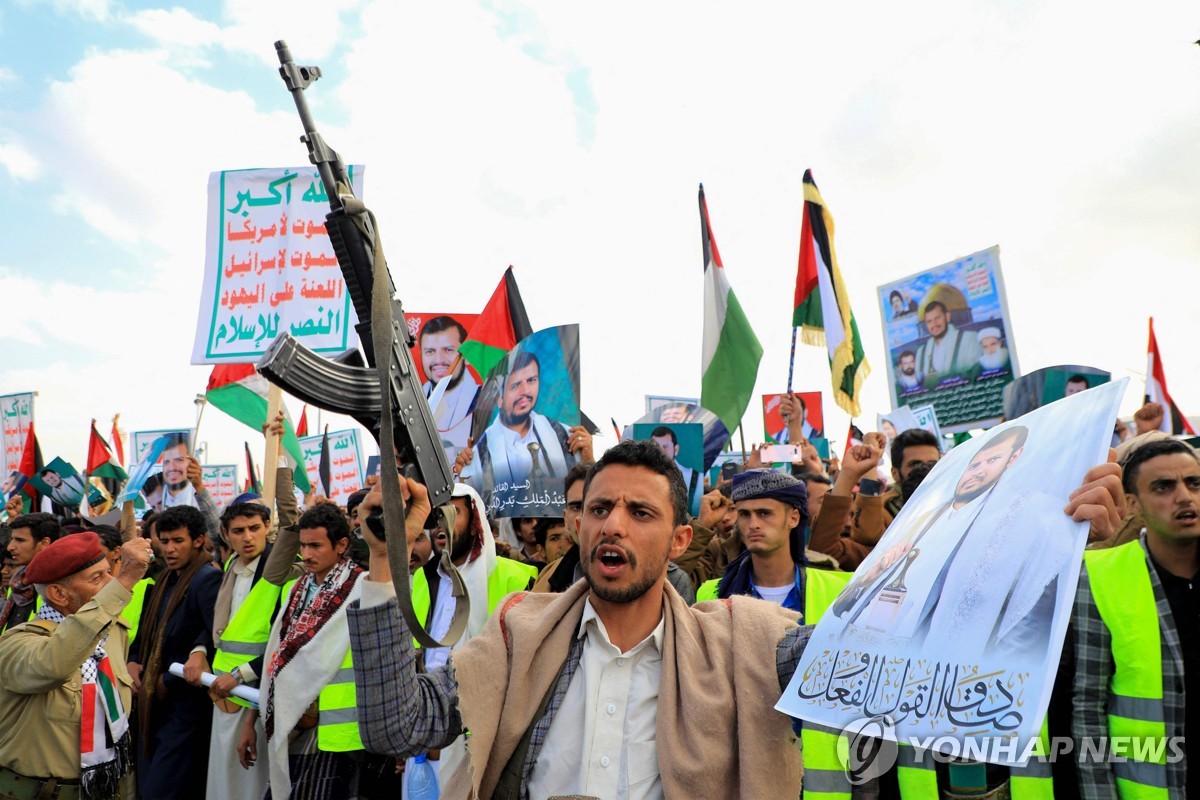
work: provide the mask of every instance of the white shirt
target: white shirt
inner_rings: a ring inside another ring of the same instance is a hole
[[[470,373],[465,373],[458,385],[446,391],[437,409],[431,409],[444,446],[452,447],[456,451],[465,447],[470,433],[472,404],[480,388],[474,381]],[[430,398],[435,387],[432,383],[427,381],[423,385],[426,398]]]
[[[931,338],[922,346],[921,360],[918,366],[918,371],[938,373],[952,373],[977,362],[982,353],[982,349],[973,331],[965,332],[959,330],[952,324],[947,324],[946,332],[940,342]],[[957,358],[953,357],[957,348]]]
[[[952,504],[943,511],[937,520],[915,546],[920,552],[904,574],[907,591],[894,628],[889,633],[897,636],[910,637],[914,635],[921,611],[924,607],[935,582],[955,549],[966,534],[991,493],[991,488],[956,510]]]
[[[163,488],[162,503],[164,508],[179,506],[187,506],[198,507],[194,486],[190,482],[186,482],[184,488],[174,494],[164,485]]]
[[[657,698],[662,664],[663,619],[649,636],[625,654],[612,644],[603,624],[588,599],[585,605],[578,636],[585,638],[579,666],[570,683],[561,706],[550,725],[545,742],[531,772],[528,789],[531,798],[578,794],[616,800],[656,800],[663,797],[656,745]]]
[[[439,641],[443,640],[449,630],[456,608],[457,601],[453,594],[453,585],[450,578],[439,565],[437,572],[439,579],[438,592],[428,631],[429,635]],[[425,657],[425,667],[428,672],[449,662],[451,647],[426,648]]]
[[[255,571],[262,556],[260,554],[248,564],[243,566],[241,557],[235,558],[234,562],[230,567],[234,574],[234,582],[232,592],[230,608],[230,619],[234,615],[248,596],[252,588]]]
[[[755,585],[755,590],[762,599],[782,606],[788,595],[794,587],[794,583],[790,583],[783,586],[777,587],[768,587]]]
[[[230,620],[247,598],[253,586],[254,575],[262,555],[260,554],[247,565],[243,566],[240,556],[236,558],[230,568],[235,574],[230,605]],[[248,662],[238,666],[243,682],[254,682],[258,677]]]
[[[523,435],[502,424],[499,417],[486,429],[480,446],[486,446],[489,453],[495,486],[524,482],[532,472],[532,457],[528,448],[531,443],[540,442],[539,460],[543,475],[562,477],[574,460],[565,453],[557,434],[556,422],[536,412],[530,412],[530,429]],[[481,460],[478,456],[461,472],[464,479],[471,479],[477,489],[483,484],[477,476],[483,473],[478,466]]]

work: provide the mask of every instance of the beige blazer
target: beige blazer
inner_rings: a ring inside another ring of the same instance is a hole
[[[11,628],[0,639],[0,765],[27,777],[78,780],[80,776],[81,665],[94,651],[99,640],[107,634],[105,645],[127,715],[132,707],[132,681],[126,667],[129,639],[127,622],[119,616],[132,595],[120,583],[113,579],[90,601],[59,625],[36,620]]]

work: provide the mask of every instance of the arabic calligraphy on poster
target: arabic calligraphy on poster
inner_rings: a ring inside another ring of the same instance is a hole
[[[322,436],[303,437],[299,441],[303,452],[305,469],[311,484],[320,491],[322,486],[328,493],[326,497],[344,507],[349,495],[363,487],[360,440],[358,430],[344,430],[328,433],[330,486],[325,487],[320,472]]]
[[[33,392],[0,396],[0,415],[3,421],[2,433],[4,450],[4,475],[8,476],[19,469],[27,436],[33,423]]]
[[[202,470],[202,483],[214,501],[219,510],[224,510],[240,493],[237,478],[237,465],[203,465]]]
[[[211,173],[209,181],[205,276],[192,360],[196,364],[256,361],[280,333],[290,333],[318,353],[339,354],[357,345],[354,327],[357,321],[324,221],[330,207],[322,182],[312,167],[240,170]],[[364,167],[352,166],[348,171],[357,193],[361,195]]]
[[[1017,763],[1029,756],[1025,746],[1037,734],[1046,713],[1074,597],[1088,524],[1075,522],[1061,510],[1090,467],[1106,460],[1112,424],[1127,381],[1096,388],[1003,424],[954,448],[936,464],[818,623],[777,708],[787,714],[839,730],[864,719],[887,719],[900,742],[945,736],[997,763]],[[976,744],[1005,741],[1017,742],[1010,750]]]
[[[888,371],[893,407],[932,405],[942,429],[950,434],[993,424],[1003,417],[1003,389],[1019,374],[997,245],[877,288],[888,354]]]

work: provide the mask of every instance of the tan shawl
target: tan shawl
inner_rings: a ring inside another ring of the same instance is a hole
[[[658,756],[664,797],[733,797],[793,800],[799,795],[801,763],[788,718],[773,709],[780,693],[776,669],[776,647],[786,630],[795,625],[796,614],[770,603],[746,597],[706,602],[689,608],[669,584],[664,584],[665,630],[656,724]],[[490,618],[484,633],[453,654],[463,725],[472,732],[468,740],[470,775],[461,769],[446,789],[447,798],[488,798],[563,662],[580,623],[588,588],[582,580],[562,594],[525,594],[518,603],[507,597]],[[564,707],[557,714],[581,718],[578,710]]]

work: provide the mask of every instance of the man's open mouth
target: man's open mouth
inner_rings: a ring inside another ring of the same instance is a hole
[[[612,545],[600,545],[594,551],[593,560],[599,564],[601,573],[606,576],[612,577],[620,573],[625,566],[629,564],[630,560],[622,548]]]

